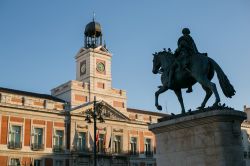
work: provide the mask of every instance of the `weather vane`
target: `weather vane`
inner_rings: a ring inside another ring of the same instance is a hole
[[[95,21],[95,12],[93,10],[93,21]]]

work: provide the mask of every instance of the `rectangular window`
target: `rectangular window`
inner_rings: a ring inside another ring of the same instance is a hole
[[[121,153],[122,151],[122,137],[117,135],[114,137],[113,152],[116,153]]]
[[[84,132],[80,132],[78,133],[77,144],[77,150],[80,151],[85,151],[86,149],[86,133]]]
[[[130,140],[130,154],[133,155],[137,155],[138,154],[137,151],[137,138],[135,137],[131,137]]]
[[[63,160],[56,160],[55,162],[55,166],[63,166]]]
[[[9,138],[8,147],[11,149],[18,149],[22,148],[21,135],[22,135],[21,130],[21,126],[12,125],[10,128]]]
[[[64,137],[64,131],[62,130],[57,130],[55,131],[54,140],[54,151],[62,151],[63,149],[63,145],[64,145],[63,141]]]
[[[20,161],[18,158],[11,158],[9,165],[12,166],[21,166]]]
[[[35,150],[39,150],[43,149],[43,128],[34,128],[33,138],[32,149]]]
[[[42,161],[40,160],[34,160],[34,166],[42,166]]]
[[[106,152],[105,151],[104,144],[104,136],[106,135],[102,134],[99,134],[97,145],[97,152],[102,153]]]
[[[151,150],[151,139],[147,138],[145,140],[145,149],[144,147],[146,156],[152,156],[153,154]]]

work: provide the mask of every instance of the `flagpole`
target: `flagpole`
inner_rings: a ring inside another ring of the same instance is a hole
[[[96,137],[96,132],[97,128],[96,123],[96,96],[94,96],[94,108],[93,113],[94,127],[94,166],[97,166],[97,162],[96,147],[96,140],[97,142]]]

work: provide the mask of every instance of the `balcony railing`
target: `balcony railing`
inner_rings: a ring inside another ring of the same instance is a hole
[[[118,150],[120,151],[114,151],[114,149],[111,153],[113,154],[111,155],[120,156],[128,156],[128,151]]]
[[[8,148],[11,149],[21,149],[22,147],[22,142],[14,142],[10,141],[12,142],[8,142]]]
[[[153,153],[154,155],[153,151],[145,151],[145,156],[148,157],[153,157]]]
[[[53,152],[63,152],[65,149],[66,148],[62,145],[54,145],[53,148]]]
[[[21,166],[20,162],[19,164],[10,164],[7,166]]]
[[[75,146],[73,150],[76,152],[86,153],[90,153],[91,152],[89,148],[85,147]]]
[[[129,155],[132,156],[139,156],[139,152],[137,151],[129,151]]]
[[[36,143],[32,143],[31,145],[31,149],[34,151],[44,150],[44,145],[42,144]]]
[[[128,156],[128,151],[121,150],[117,151],[116,151],[109,149],[105,149],[107,148],[103,149],[102,151],[98,151],[97,149],[97,154],[100,155],[115,156]],[[94,152],[92,151],[91,151],[92,153]]]

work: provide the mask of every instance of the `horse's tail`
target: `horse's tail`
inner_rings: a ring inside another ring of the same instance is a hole
[[[230,98],[235,95],[235,91],[236,92],[234,88],[231,84],[227,77],[223,71],[220,67],[213,59],[209,58],[209,60],[213,66],[217,74],[218,79],[223,92],[226,97]]]

